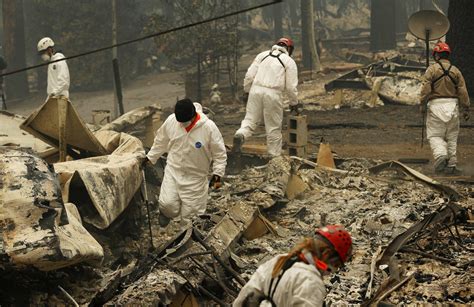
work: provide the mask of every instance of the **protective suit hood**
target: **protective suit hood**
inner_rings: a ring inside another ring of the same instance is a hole
[[[271,50],[272,52],[272,53],[277,50],[277,51],[282,52],[288,55],[288,51],[286,47],[277,45],[273,45]]]

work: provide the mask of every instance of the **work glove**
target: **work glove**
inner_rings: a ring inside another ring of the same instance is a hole
[[[151,165],[151,161],[149,160],[147,156],[146,155],[143,159],[142,157],[141,166],[142,170],[144,168],[148,165]]]
[[[213,175],[209,183],[209,187],[214,189],[218,189],[222,187],[221,177],[217,175]]]
[[[426,104],[422,102],[423,103],[420,103],[419,109],[420,113],[425,114],[427,109],[427,104]]]
[[[247,103],[249,97],[249,93],[244,92],[242,96],[242,101],[245,103]]]
[[[303,104],[302,103],[298,101],[296,104],[292,105],[290,105],[290,113],[297,115],[299,115],[301,113],[303,106]]]
[[[470,119],[470,114],[469,109],[465,109],[462,114],[463,118],[466,122]]]

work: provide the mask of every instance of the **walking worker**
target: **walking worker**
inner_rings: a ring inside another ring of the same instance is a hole
[[[292,40],[287,38],[280,38],[271,49],[258,54],[248,70],[244,79],[244,91],[249,94],[246,109],[246,115],[234,137],[234,142],[233,151],[239,152],[244,141],[248,139],[254,132],[258,124],[263,121],[265,125],[267,144],[267,151],[272,156],[277,156],[281,155],[282,145],[282,132],[281,134],[283,115],[283,92],[287,93],[290,100],[290,108],[296,108],[298,103],[297,96],[297,88],[298,82],[297,67],[295,62],[291,57],[294,48],[294,44]]]
[[[164,153],[168,153],[164,176],[159,197],[160,225],[164,228],[172,219],[180,217],[182,222],[188,222],[198,215],[204,213],[206,209],[209,187],[217,189],[221,187],[221,179],[225,172],[227,157],[225,145],[221,134],[215,123],[202,112],[202,106],[186,98],[176,103],[174,114],[171,114],[157,131],[153,144],[145,160],[155,164]],[[212,176],[209,182],[208,175],[212,163]]]
[[[69,95],[70,79],[68,66],[65,60],[57,62],[51,63],[48,66],[47,93],[47,100],[51,97],[57,97],[62,96],[68,99]],[[43,37],[38,43],[37,47],[38,53],[41,57],[43,61],[48,62],[64,59],[66,57],[61,53],[55,51],[54,47],[55,45],[53,40],[48,37]]]
[[[427,109],[426,127],[428,140],[433,154],[435,174],[460,174],[461,172],[457,167],[457,160],[456,155],[459,130],[459,105],[462,109],[465,121],[469,120],[469,111],[470,101],[463,75],[457,67],[451,64],[449,58],[451,50],[448,44],[440,42],[434,47],[433,54],[435,62],[426,70],[420,98],[423,115]]]
[[[350,234],[340,225],[329,225],[316,230],[315,238],[306,238],[298,244],[287,254],[279,255],[260,266],[240,292],[233,304],[234,307],[261,306],[276,306],[280,307],[291,306],[323,306],[326,295],[326,291],[323,281],[323,276],[333,273],[349,259],[352,251],[352,240]]]

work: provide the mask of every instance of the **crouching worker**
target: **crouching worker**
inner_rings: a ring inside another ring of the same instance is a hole
[[[188,222],[198,215],[203,214],[206,209],[208,194],[208,187],[217,188],[221,187],[221,179],[225,171],[227,157],[224,142],[221,134],[214,122],[208,118],[202,111],[202,106],[187,99],[176,102],[174,114],[170,115],[158,130],[153,145],[147,155],[145,161],[154,164],[164,153],[168,153],[164,176],[159,195],[160,226],[165,227],[171,219],[180,218],[182,222]],[[212,176],[209,182],[208,175],[212,163]]]
[[[287,254],[277,256],[260,266],[248,282],[241,290],[232,306],[276,306],[280,307],[289,306],[323,306],[326,295],[325,287],[323,281],[323,276],[334,272],[348,260],[352,250],[352,240],[350,235],[341,225],[330,225],[316,230],[315,238],[306,238]]]

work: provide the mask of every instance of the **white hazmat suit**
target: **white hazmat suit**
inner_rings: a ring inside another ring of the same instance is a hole
[[[438,168],[440,163],[444,163],[447,159],[447,167],[455,167],[457,163],[457,159],[456,155],[460,121],[459,122],[458,102],[458,98],[438,98],[429,101],[428,105],[427,124],[427,138],[430,144],[435,162],[435,168]]]
[[[320,273],[315,266],[300,262],[296,262],[288,269],[282,275],[274,294],[273,300],[277,307],[295,306],[322,306],[326,295],[325,287]],[[279,257],[284,255],[280,255],[273,258],[260,266],[252,276],[248,283],[243,287],[233,304],[234,307],[239,307],[244,306],[245,299],[252,294],[259,296],[268,295],[268,292],[272,277],[272,271]],[[259,306],[271,306],[269,302],[264,302]]]
[[[153,145],[147,155],[150,162],[154,164],[164,153],[168,152],[167,161],[159,198],[159,212],[169,218],[181,217],[181,221],[187,221],[205,212],[208,194],[208,174],[212,163],[213,174],[223,177],[225,170],[227,157],[226,150],[222,136],[215,123],[202,113],[202,105],[194,103],[199,118],[193,127],[187,132],[183,124],[176,120],[175,114],[171,114],[157,131]]]
[[[59,61],[61,62],[51,63],[48,66],[48,73],[47,92],[48,96],[64,96],[69,99],[69,93],[70,79],[68,67],[66,61]],[[61,53],[56,53],[51,57],[51,61],[53,61],[65,58],[65,56]]]
[[[277,156],[281,155],[282,143],[282,136],[283,104],[282,93],[286,92],[289,97],[291,106],[298,104],[297,95],[297,88],[298,82],[297,67],[295,62],[289,55],[285,47],[274,45],[271,50],[260,53],[255,59],[247,71],[244,81],[244,91],[249,93],[245,117],[235,135],[242,135],[246,139],[251,136],[259,123],[264,121],[267,139],[267,150],[270,155]]]

